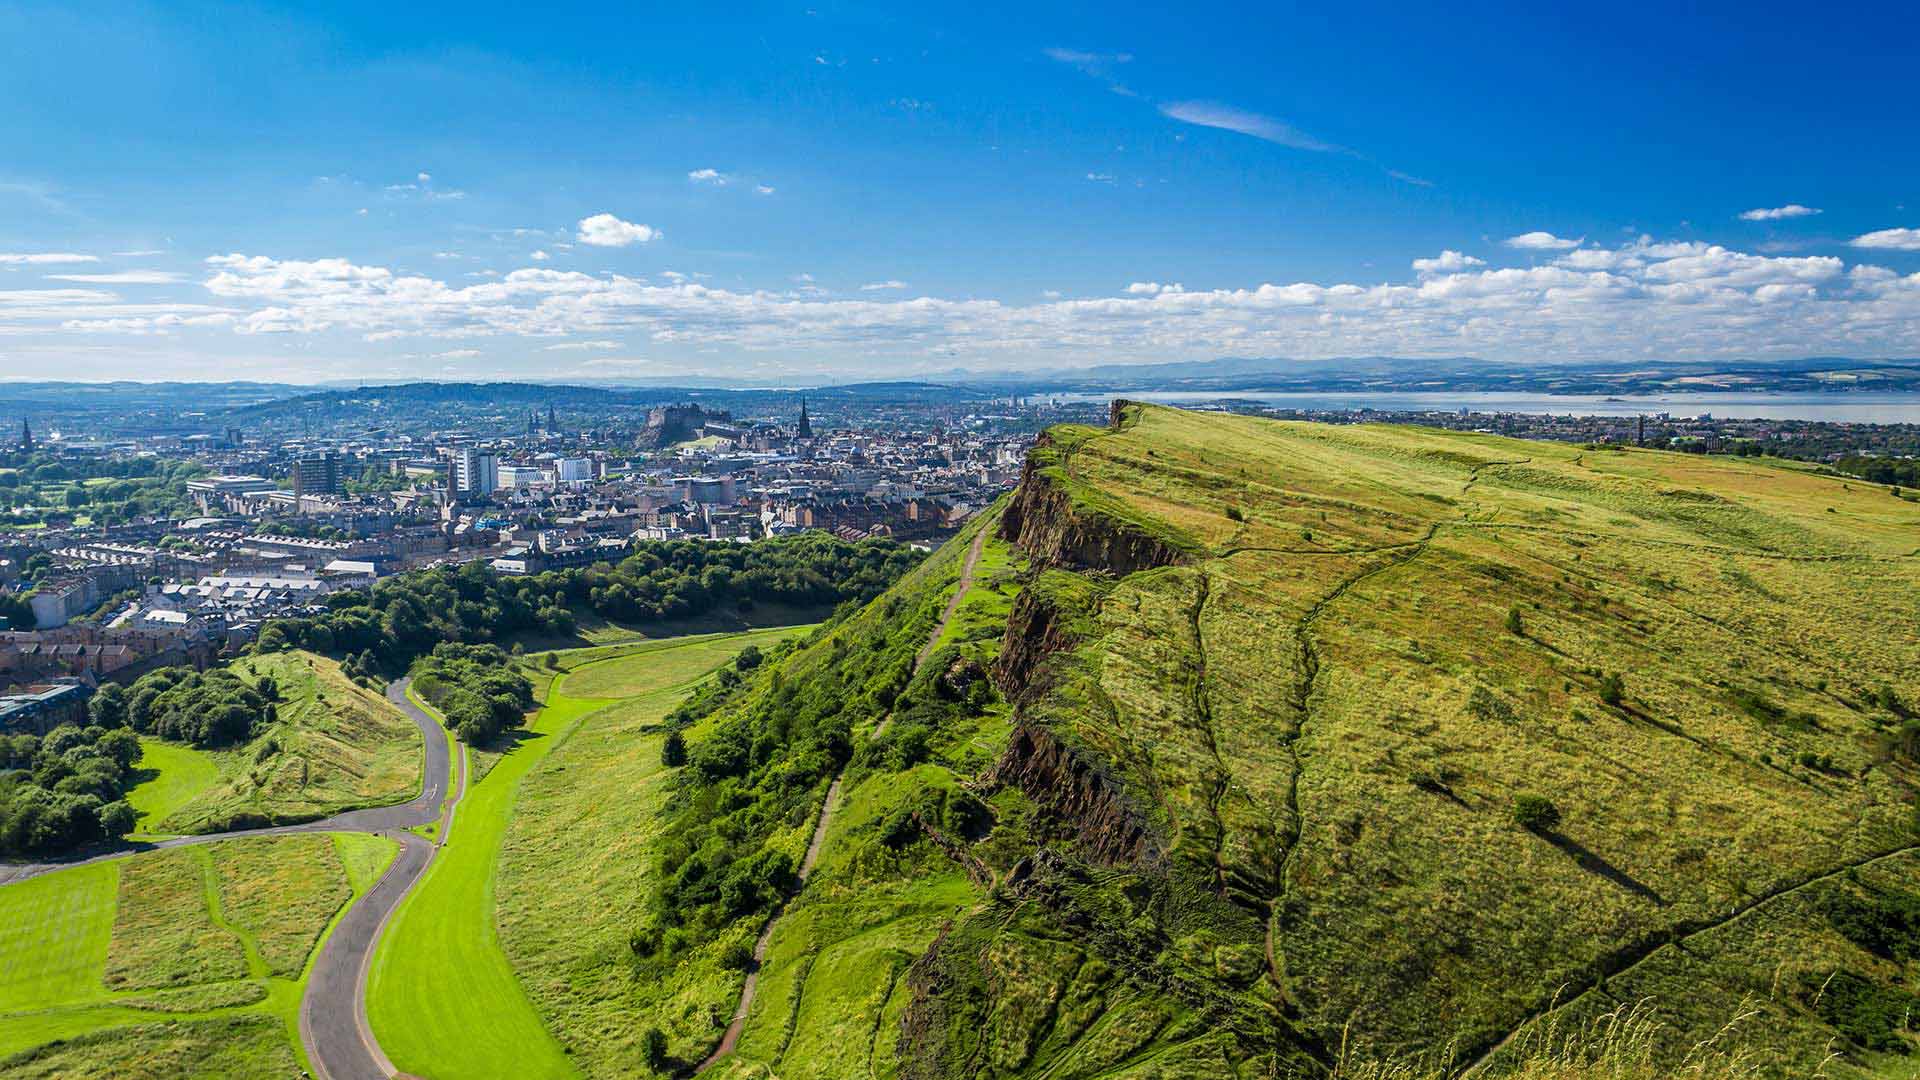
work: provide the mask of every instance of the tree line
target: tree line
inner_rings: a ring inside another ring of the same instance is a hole
[[[325,614],[271,621],[263,628],[256,647],[265,652],[297,647],[344,658],[348,674],[399,674],[442,643],[498,644],[529,633],[565,637],[575,632],[578,612],[624,623],[644,623],[693,617],[766,603],[822,608],[850,602],[864,604],[919,561],[921,552],[890,541],[847,542],[823,533],[808,533],[745,545],[689,541],[643,541],[621,562],[521,576],[499,575],[480,562],[401,574],[366,589],[330,594]]]

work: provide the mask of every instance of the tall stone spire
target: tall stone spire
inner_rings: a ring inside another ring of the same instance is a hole
[[[807,407],[807,401],[803,398],[797,426],[797,438],[808,439],[814,438]]]
[[[23,415],[19,447],[22,453],[31,453],[34,448],[34,441],[28,419]]]

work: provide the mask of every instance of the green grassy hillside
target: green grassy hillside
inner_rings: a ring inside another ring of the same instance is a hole
[[[695,1064],[718,1040],[740,985],[729,966],[770,914],[779,914],[742,1037],[711,1075],[962,1077],[1428,1075],[1469,1067],[1578,1076],[1583,1057],[1558,1043],[1636,1003],[1633,1075],[1656,1075],[1737,1019],[1726,1075],[1769,1070],[1873,1073],[1906,1051],[1920,965],[1920,843],[1914,801],[1920,733],[1920,510],[1881,487],[1748,460],[1540,443],[1398,426],[1326,426],[1132,406],[1113,428],[1057,428],[1034,454],[1021,491],[987,520],[981,577],[917,674],[910,663],[954,588],[963,536],[866,608],[686,717],[690,764],[669,778],[647,849],[655,907],[635,913],[634,977],[688,987],[655,1016],[677,1063]],[[815,872],[787,903],[791,874],[835,774],[843,784]],[[992,671],[998,691],[957,689],[972,663]]]
[[[345,678],[336,661],[308,652],[293,650],[247,657],[234,663],[233,670],[251,683],[270,676],[278,686],[277,720],[247,743],[230,750],[204,751],[157,739],[143,740],[142,781],[128,795],[141,817],[137,828],[144,834],[201,833],[311,820],[349,809],[402,802],[420,792],[422,751],[417,728],[379,694]]]

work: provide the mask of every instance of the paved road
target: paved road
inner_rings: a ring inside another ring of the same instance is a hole
[[[317,959],[298,1013],[301,1038],[319,1080],[386,1080],[396,1072],[374,1039],[366,1020],[365,979],[372,952],[392,914],[437,854],[438,845],[405,830],[441,819],[440,839],[444,841],[453,805],[464,791],[464,769],[452,801],[447,799],[451,754],[443,727],[404,695],[410,680],[403,678],[389,684],[386,697],[418,726],[425,747],[422,793],[407,803],[352,811],[304,824],[183,837],[153,843],[135,844],[87,858],[0,866],[0,886],[57,869],[118,858],[144,851],[244,837],[320,832],[358,831],[384,835],[402,847],[380,880],[341,919]]]

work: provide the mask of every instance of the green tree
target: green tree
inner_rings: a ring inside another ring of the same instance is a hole
[[[1513,804],[1513,818],[1517,824],[1535,833],[1546,833],[1556,829],[1561,820],[1561,812],[1551,800],[1538,794],[1523,793],[1515,796]]]
[[[687,751],[684,737],[680,731],[674,730],[668,733],[662,745],[661,758],[663,765],[669,767],[680,767],[687,763]]]
[[[668,1040],[663,1031],[657,1027],[649,1027],[643,1034],[641,1041],[642,1056],[648,1068],[656,1073],[664,1073],[668,1065]]]

